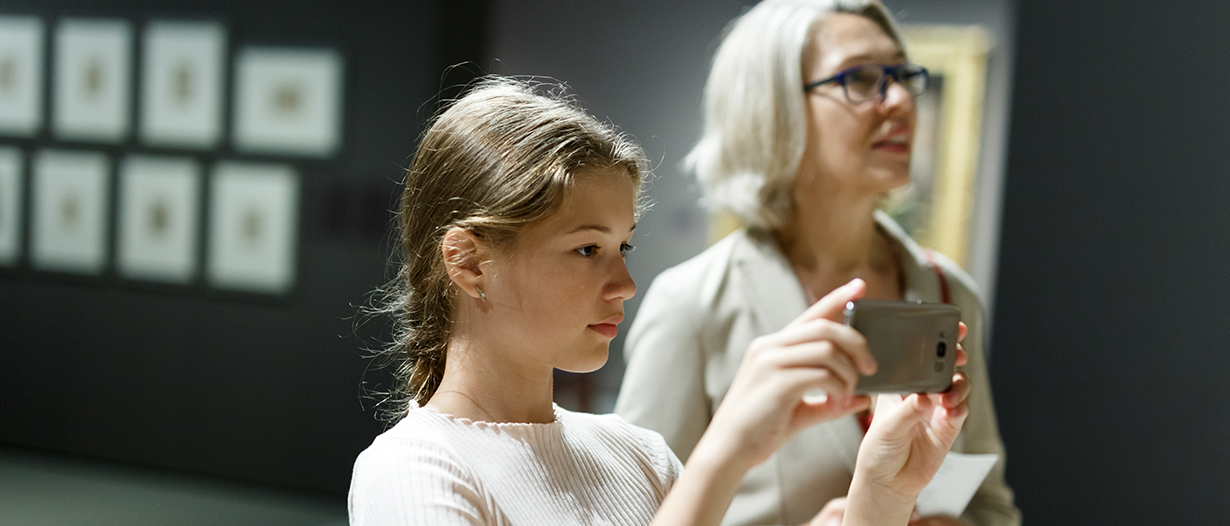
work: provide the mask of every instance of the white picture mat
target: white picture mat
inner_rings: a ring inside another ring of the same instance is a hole
[[[209,239],[206,274],[211,284],[219,288],[269,293],[281,293],[289,289],[295,281],[299,198],[299,181],[297,173],[289,166],[223,162],[216,166],[210,181]]]
[[[13,266],[20,256],[21,246],[22,194],[22,154],[18,149],[10,147],[0,147],[0,265]]]
[[[222,128],[223,78],[225,69],[226,31],[222,24],[214,22],[151,21],[144,32],[140,134],[143,142],[153,145],[210,148],[219,143]]]
[[[43,150],[36,154],[33,161],[33,201],[31,261],[36,269],[91,274],[101,274],[106,262],[108,203],[109,205],[108,160],[102,153]]]
[[[31,137],[37,135],[42,126],[44,26],[42,20],[36,17],[0,16],[0,134],[12,136]]]
[[[128,21],[105,19],[69,19],[61,21],[56,27],[55,40],[55,91],[53,115],[54,130],[58,138],[105,142],[121,142],[129,132],[131,90],[132,30]]]
[[[120,166],[119,239],[117,265],[121,276],[134,279],[176,283],[188,283],[195,277],[197,268],[199,220],[199,201],[201,169],[192,159],[142,156],[133,155],[124,159]]]
[[[237,149],[248,152],[283,153],[319,157],[331,156],[340,146],[341,130],[343,59],[337,51],[325,48],[299,49],[294,48],[246,47],[237,52],[235,102],[233,110],[234,141]]]

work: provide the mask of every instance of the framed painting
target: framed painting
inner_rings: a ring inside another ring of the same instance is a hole
[[[33,162],[33,192],[31,260],[35,268],[42,270],[93,275],[101,274],[106,265],[108,230],[109,182],[109,160],[103,153],[60,150],[42,150],[35,155]]]
[[[215,22],[186,22],[155,20],[146,25],[143,40],[143,52],[140,130],[141,141],[149,145],[208,149],[215,146],[221,139],[223,94],[227,32],[223,25]]]
[[[68,18],[61,21],[56,27],[55,44],[53,128],[57,137],[61,139],[115,143],[121,142],[129,133],[130,123],[132,32],[130,24],[126,20]]]
[[[206,274],[211,285],[218,288],[261,293],[277,294],[287,292],[295,282],[299,199],[299,181],[297,173],[290,166],[229,162],[218,163],[213,171],[210,182],[209,237]]]
[[[19,137],[35,137],[42,128],[44,24],[38,17],[12,16],[0,16],[0,134]]]
[[[23,157],[21,151],[12,147],[0,147],[0,265],[14,266],[20,257],[21,248],[22,196],[23,190],[22,179]]]
[[[185,158],[171,158],[133,155],[123,159],[119,170],[120,188],[117,268],[122,276],[132,279],[183,284],[191,281],[196,275],[197,267],[201,170],[195,161]]]
[[[902,30],[910,60],[927,68],[931,78],[927,91],[916,99],[917,115],[911,154],[911,183],[890,193],[880,205],[920,244],[944,254],[960,265],[965,265],[975,191],[982,122],[987,57],[990,50],[990,39],[984,29],[978,26],[904,25]],[[717,214],[710,217],[708,242],[713,243],[741,226],[732,214]]]
[[[977,171],[981,140],[987,57],[990,50],[990,38],[980,26],[905,25],[902,30],[910,60],[927,68],[932,79],[927,91],[916,100],[917,116],[911,162],[911,183],[889,195],[882,206],[917,242],[947,256],[959,265],[966,266],[977,179]]]
[[[233,109],[234,140],[236,149],[244,152],[286,154],[322,158],[331,156],[341,144],[342,84],[343,60],[336,50],[262,47],[247,47],[240,50],[236,59],[236,86],[234,91],[236,99]]]

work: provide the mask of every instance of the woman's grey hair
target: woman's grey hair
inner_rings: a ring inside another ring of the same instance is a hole
[[[849,13],[864,16],[875,22],[901,47],[902,42],[895,22],[884,5],[877,0],[765,0],[731,22],[715,55],[704,93],[705,122],[703,136],[684,161],[686,169],[694,173],[705,190],[705,203],[711,212],[730,211],[749,229],[776,230],[785,225],[791,213],[790,188],[804,153],[807,137],[807,116],[803,86],[803,63],[812,41],[813,30],[829,13]]]

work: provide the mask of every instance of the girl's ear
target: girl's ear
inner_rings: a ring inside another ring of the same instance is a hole
[[[481,279],[483,275],[480,265],[486,256],[486,246],[471,231],[458,227],[453,227],[445,234],[442,245],[443,258],[447,272],[451,280],[461,291],[475,299],[480,299]]]

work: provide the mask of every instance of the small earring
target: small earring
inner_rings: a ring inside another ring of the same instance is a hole
[[[480,300],[485,301],[485,294],[480,288],[476,286],[476,290],[479,292],[480,296]]]

